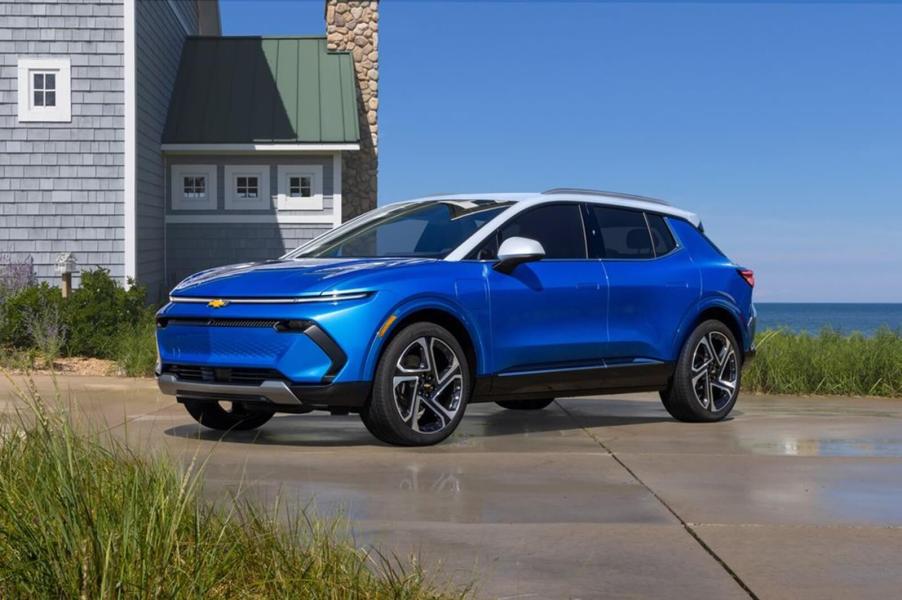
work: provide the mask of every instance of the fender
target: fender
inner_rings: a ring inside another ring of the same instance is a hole
[[[481,374],[485,372],[488,350],[486,341],[480,333],[480,328],[476,326],[476,320],[469,312],[458,303],[447,297],[433,294],[423,294],[412,298],[408,298],[392,307],[380,321],[380,328],[393,315],[395,318],[383,335],[379,337],[379,328],[371,334],[370,349],[362,368],[361,379],[367,381],[372,381],[378,360],[386,343],[396,331],[397,324],[413,313],[424,310],[437,310],[447,313],[460,321],[472,340],[477,360],[475,367],[477,373]]]
[[[738,340],[744,349],[748,349],[748,344],[746,328],[742,325],[741,311],[733,298],[726,294],[718,292],[704,296],[697,301],[693,308],[688,311],[679,327],[679,333],[675,338],[671,356],[678,357],[683,345],[690,334],[695,323],[701,314],[707,310],[714,308],[725,310],[731,315],[742,335],[742,339]]]

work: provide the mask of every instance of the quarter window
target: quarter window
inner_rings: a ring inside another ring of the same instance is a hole
[[[662,256],[668,254],[676,248],[676,243],[670,230],[662,216],[654,214],[646,213],[653,244],[654,251],[656,256]]]
[[[579,206],[572,204],[539,206],[514,217],[511,221],[501,226],[496,234],[490,238],[473,256],[480,260],[496,260],[499,246],[505,240],[512,237],[521,237],[533,239],[541,243],[545,251],[545,257],[549,259],[585,259],[587,254],[583,224]]]
[[[238,198],[247,199],[254,199],[258,197],[258,190],[259,186],[257,177],[236,177],[236,194]]]
[[[655,257],[644,213],[631,210],[594,205],[590,208],[596,224],[598,242],[595,252],[600,258],[619,259],[646,259]]]

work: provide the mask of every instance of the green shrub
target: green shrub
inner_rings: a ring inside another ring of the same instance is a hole
[[[743,374],[743,387],[748,390],[768,393],[902,396],[902,333],[883,328],[870,338],[860,334],[844,335],[826,328],[817,335],[802,333],[797,334],[784,330],[770,330],[759,335],[756,340],[758,354]]]
[[[0,344],[10,345],[19,348],[30,348],[33,344],[33,337],[29,329],[29,320],[47,311],[56,311],[64,324],[67,320],[61,293],[58,288],[43,282],[37,285],[29,285],[8,296],[3,303],[0,313]]]
[[[149,376],[153,374],[156,361],[156,330],[154,312],[148,309],[142,315],[136,323],[124,326],[117,336],[117,345],[116,360],[120,370],[129,376]]]
[[[195,468],[185,472],[167,460],[143,458],[114,437],[77,433],[69,415],[48,410],[34,392],[25,392],[22,399],[30,405],[11,432],[8,420],[0,436],[0,570],[0,598],[288,598],[406,600],[448,597],[431,586],[414,563],[413,568],[367,554],[355,546],[339,523],[320,521],[307,514],[283,509],[264,511],[247,501],[209,503],[202,495],[200,473]]]
[[[114,358],[118,350],[117,339],[121,331],[133,327],[146,311],[144,287],[133,286],[126,290],[110,277],[108,271],[101,269],[83,272],[80,285],[65,302],[66,321],[69,335],[67,350],[69,354],[105,358]]]

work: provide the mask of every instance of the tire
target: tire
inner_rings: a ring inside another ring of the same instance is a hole
[[[549,406],[554,400],[554,398],[541,398],[537,399],[518,400],[504,401],[496,401],[496,404],[506,409],[513,410],[527,410],[532,411],[537,410],[541,410]]]
[[[465,352],[454,336],[441,326],[428,322],[418,322],[405,327],[389,342],[377,366],[370,400],[361,412],[361,417],[367,429],[378,439],[389,444],[405,446],[423,446],[435,444],[445,439],[455,430],[463,416],[472,388],[472,379]]]
[[[660,393],[665,410],[677,420],[689,422],[715,422],[723,419],[733,410],[740,388],[742,355],[734,336],[725,324],[716,320],[706,320],[695,328],[681,350],[673,378],[668,388]]]
[[[274,414],[274,411],[263,409],[248,409],[243,402],[220,402],[183,399],[183,403],[189,414],[200,424],[211,429],[222,431],[244,431],[256,429],[270,420]],[[228,411],[223,405],[229,406]]]

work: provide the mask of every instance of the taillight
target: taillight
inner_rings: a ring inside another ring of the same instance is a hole
[[[753,270],[743,269],[738,269],[737,271],[750,287],[754,287],[755,283],[755,278]]]

